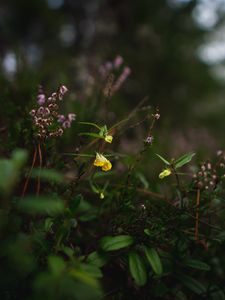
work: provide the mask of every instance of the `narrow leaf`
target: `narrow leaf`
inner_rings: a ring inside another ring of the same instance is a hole
[[[100,130],[101,130],[101,126],[100,128],[97,124],[90,122],[79,122],[79,124],[88,125],[93,126],[99,129]]]
[[[195,154],[196,153],[190,153],[186,154],[182,156],[176,160],[175,159],[174,165],[175,163],[175,167],[176,169],[181,167],[186,164],[190,162]]]
[[[167,165],[170,165],[170,162],[168,161],[160,155],[159,154],[155,154]]]
[[[94,133],[86,132],[82,132],[84,133],[79,133],[80,136],[89,136],[97,138],[102,138],[102,136],[98,134]]]

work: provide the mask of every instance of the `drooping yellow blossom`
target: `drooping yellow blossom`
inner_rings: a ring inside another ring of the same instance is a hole
[[[112,167],[112,165],[110,161],[105,157],[102,154],[96,153],[96,157],[94,162],[94,166],[99,167],[101,167],[103,171],[109,171]]]
[[[167,169],[165,169],[159,174],[159,178],[162,179],[165,177],[169,176],[170,174],[171,176],[171,171],[168,167]]]
[[[100,195],[100,199],[104,199],[105,196],[103,192],[101,192]]]
[[[112,143],[113,137],[114,136],[108,135],[105,136],[105,141],[109,143]]]

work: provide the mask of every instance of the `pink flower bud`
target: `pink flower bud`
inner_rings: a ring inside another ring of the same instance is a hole
[[[45,103],[46,99],[44,94],[39,94],[37,97],[37,101],[39,105],[43,105]]]
[[[123,62],[123,58],[119,55],[117,55],[114,61],[114,67],[117,69],[120,67]]]
[[[75,120],[76,119],[76,115],[73,113],[69,113],[68,116],[68,120],[71,122]]]
[[[71,126],[71,122],[69,121],[65,121],[62,125],[62,126],[64,129],[72,127]]]
[[[65,120],[66,119],[64,115],[58,115],[58,121],[59,123],[63,123]]]
[[[59,92],[63,95],[62,96],[68,91],[67,87],[65,85],[61,85],[63,86],[60,86]]]

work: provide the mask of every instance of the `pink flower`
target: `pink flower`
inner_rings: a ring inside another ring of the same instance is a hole
[[[39,94],[37,97],[37,101],[39,105],[43,105],[45,103],[46,99],[45,95],[43,94]]]
[[[76,119],[76,115],[73,113],[69,113],[68,116],[68,120],[71,122],[75,120]]]
[[[64,115],[58,115],[58,121],[59,123],[63,123],[66,119]]]
[[[123,62],[123,60],[122,56],[119,55],[118,54],[114,60],[114,67],[117,69],[120,67]]]

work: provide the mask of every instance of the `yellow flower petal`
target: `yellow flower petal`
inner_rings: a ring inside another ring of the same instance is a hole
[[[96,156],[96,158],[94,162],[94,166],[98,167],[102,167],[102,170],[105,171],[109,171],[112,167],[112,165],[110,161],[105,157],[101,154],[97,153]]]
[[[105,136],[105,141],[109,143],[112,143],[113,137],[114,136],[108,135]]]
[[[100,199],[104,199],[104,197],[105,197],[103,192],[101,192],[100,195]]]
[[[107,160],[107,162],[102,166],[102,170],[104,171],[108,171],[111,170],[112,166],[111,162]]]
[[[94,162],[94,166],[101,167],[105,164],[106,160],[106,158],[102,155],[98,153],[96,154],[96,158]]]
[[[170,174],[171,176],[171,170],[167,168],[168,169],[163,170],[159,175],[159,178],[162,179],[165,177],[169,176]]]

